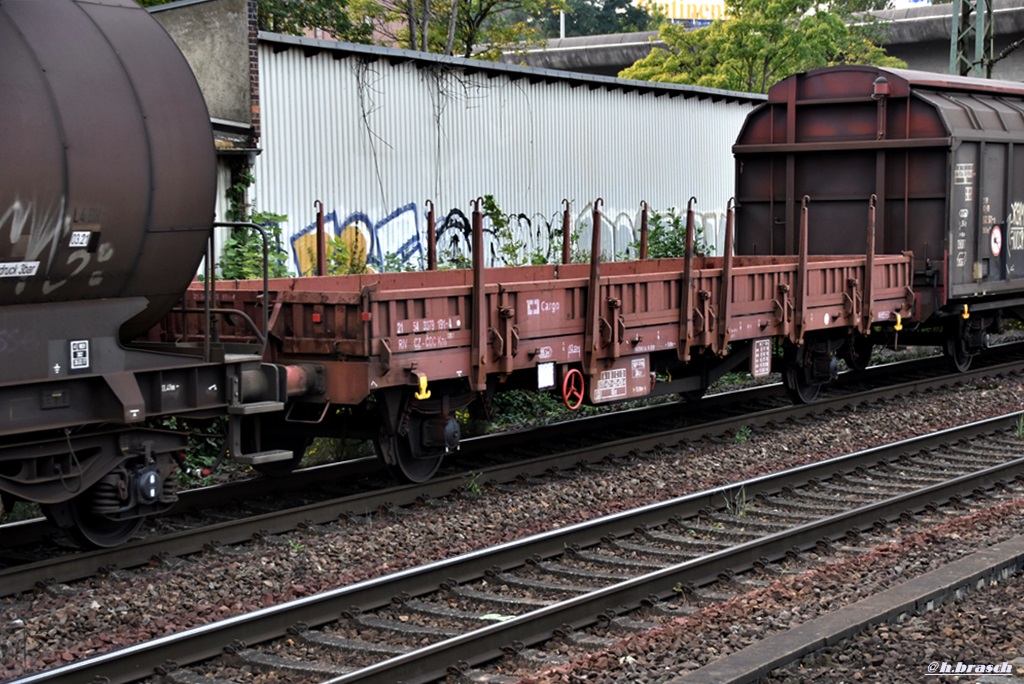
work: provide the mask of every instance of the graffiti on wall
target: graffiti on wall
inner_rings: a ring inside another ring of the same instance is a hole
[[[427,266],[427,207],[411,202],[377,221],[361,211],[342,215],[336,210],[324,214],[324,225],[329,252],[340,247],[346,251],[345,263],[349,265],[343,272],[422,270]],[[503,214],[498,223],[484,216],[485,266],[492,267],[560,262],[562,249],[563,213],[560,209],[548,215]],[[439,265],[443,267],[469,267],[472,253],[472,226],[470,214],[456,208],[443,213],[436,210],[434,227]],[[606,259],[636,259],[642,214],[638,209],[634,212],[600,212],[602,256]],[[570,207],[570,241],[574,261],[588,260],[593,232],[593,202],[578,208]],[[316,221],[291,237],[293,269],[299,274],[308,275],[316,271]],[[726,221],[722,211],[697,213],[697,224],[712,248],[721,243],[720,234]]]

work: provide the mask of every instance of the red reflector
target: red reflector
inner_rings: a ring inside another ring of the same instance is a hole
[[[321,314],[317,313],[313,313],[312,316],[312,322],[315,323],[320,323],[321,321]]]
[[[361,315],[361,320],[365,322],[370,321],[372,317],[372,313],[370,312],[362,312]]]

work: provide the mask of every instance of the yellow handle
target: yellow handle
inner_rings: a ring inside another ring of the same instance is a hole
[[[416,399],[421,400],[429,399],[432,393],[427,388],[428,381],[427,377],[421,375],[419,378],[419,391],[413,394]]]

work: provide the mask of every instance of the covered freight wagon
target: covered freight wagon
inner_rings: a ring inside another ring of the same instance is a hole
[[[958,367],[985,344],[1004,312],[1019,316],[1024,293],[1024,104],[1024,87],[1018,83],[862,66],[820,69],[788,78],[771,88],[768,101],[748,117],[735,144],[737,201],[737,253],[742,254],[794,254],[797,250],[800,204],[805,195],[810,201],[809,252],[813,254],[857,254],[865,252],[866,203],[873,196],[877,199],[876,248],[881,253],[913,252],[920,333],[916,340],[933,341],[937,329]]]

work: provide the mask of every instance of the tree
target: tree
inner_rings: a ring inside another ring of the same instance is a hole
[[[660,31],[660,38],[666,43],[666,49],[656,48],[648,56],[619,73],[624,78],[679,83],[749,92],[765,93],[772,84],[792,74],[819,67],[841,64],[869,64],[894,67],[906,66],[904,62],[887,54],[873,42],[873,24],[852,24],[845,21],[849,13],[803,0],[726,0],[727,19],[716,21],[706,28],[690,31],[679,25],[665,24]]]
[[[372,35],[372,27],[365,23],[353,20],[349,10],[349,0],[257,0],[257,21],[258,29],[292,35],[303,35],[308,28],[318,28],[336,39],[351,42],[370,42]]]
[[[371,41],[373,27],[361,21],[354,20],[354,14],[349,11],[349,0],[257,0],[257,29],[291,35],[304,35],[308,29],[316,28],[321,30],[338,40],[367,43]],[[139,4],[145,7],[164,4],[173,0],[138,0]],[[357,3],[366,0],[352,0]]]
[[[629,0],[566,0],[565,19],[565,36],[588,36],[654,30],[666,19],[659,6],[654,4],[636,6]],[[560,18],[557,12],[548,12],[539,17],[539,28],[544,38],[556,38],[560,36]]]
[[[541,36],[535,17],[553,13],[565,6],[565,0],[384,0],[378,3],[367,0],[353,0],[355,13],[354,19],[372,23],[378,34],[403,47],[414,50],[444,54],[496,59],[504,48],[523,43],[537,42]]]

